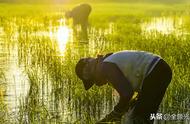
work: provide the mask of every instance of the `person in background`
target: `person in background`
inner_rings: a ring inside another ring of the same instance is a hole
[[[83,81],[84,87],[87,90],[91,88],[94,84],[98,86],[104,85],[108,83],[119,93],[120,99],[118,103],[110,113],[106,115],[103,119],[96,123],[102,124],[108,122],[120,122],[123,115],[128,112],[130,107],[130,114],[124,118],[126,124],[153,124],[153,120],[150,119],[150,115],[157,112],[160,104],[163,98],[167,88],[172,78],[172,71],[168,64],[159,56],[149,52],[141,51],[132,51],[126,50],[124,51],[118,51],[120,52],[106,54],[105,56],[99,55],[95,58],[89,57],[80,59],[76,65],[75,71],[78,77]],[[137,97],[133,99],[134,92],[138,93]]]
[[[82,29],[83,36],[86,38],[87,38],[87,32],[88,22],[88,18],[92,10],[92,8],[89,4],[83,3],[85,4],[81,4],[75,7],[71,10],[70,11],[66,11],[65,16],[67,19],[72,18],[73,20],[73,26],[75,30],[76,26],[76,25],[80,25]]]

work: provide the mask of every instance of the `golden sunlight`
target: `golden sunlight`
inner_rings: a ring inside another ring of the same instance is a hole
[[[147,22],[142,24],[141,26],[142,30],[143,30],[147,33],[150,33],[156,31],[156,32],[160,32],[162,34],[168,34],[175,33],[179,34],[180,32],[179,27],[181,27],[183,23],[183,20],[181,18],[177,18],[177,21],[175,21],[175,19],[171,17],[172,18],[166,17],[168,18],[163,18],[164,17],[160,18],[152,18],[154,19],[150,21],[152,22],[148,22],[147,24]]]
[[[66,26],[61,26],[58,28],[57,35],[57,39],[59,47],[61,53],[62,55],[65,50],[66,46],[66,45],[69,40],[70,33],[70,29]]]

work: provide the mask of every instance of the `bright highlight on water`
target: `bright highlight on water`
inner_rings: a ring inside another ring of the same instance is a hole
[[[51,124],[60,123],[93,124],[112,110],[114,105],[118,102],[118,95],[109,85],[105,86],[100,89],[93,87],[90,91],[86,92],[83,88],[82,82],[77,78],[74,70],[76,63],[81,57],[94,56],[106,53],[124,50],[141,50],[153,52],[160,55],[171,65],[174,76],[170,86],[160,107],[160,111],[164,113],[189,113],[190,93],[189,79],[190,75],[190,34],[189,17],[190,10],[186,9],[187,5],[177,5],[180,12],[174,7],[169,5],[139,4],[133,4],[121,3],[117,4],[113,3],[107,4],[93,4],[92,15],[89,16],[88,43],[81,40],[79,36],[75,34],[72,28],[72,22],[65,23],[64,15],[64,11],[74,5],[61,5],[51,12],[44,13],[45,10],[50,10],[49,6],[44,5],[40,6],[30,5],[0,4],[1,11],[0,16],[0,123],[53,123]],[[188,124],[188,121],[181,121],[178,123]],[[172,124],[169,122],[162,122],[168,124]],[[39,11],[39,13],[34,12]]]

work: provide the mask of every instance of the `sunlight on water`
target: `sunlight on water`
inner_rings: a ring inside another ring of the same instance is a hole
[[[29,84],[28,77],[23,66],[19,66],[18,61],[18,48],[16,47],[14,48],[13,48],[11,52],[12,54],[9,59],[7,63],[8,65],[7,72],[5,74],[7,82],[8,82],[6,92],[7,97],[5,98],[7,101],[8,107],[11,111],[11,109],[15,110],[18,109],[19,104],[19,100],[20,100],[26,97],[28,93],[30,85],[29,87]]]
[[[2,69],[3,73],[2,72],[3,77],[0,77],[0,94],[3,98],[7,106],[9,112],[10,111],[17,111],[20,103],[19,103],[20,101],[19,100],[24,98],[26,97],[29,90],[29,83],[27,75],[24,70],[23,66],[18,63],[19,58],[18,55],[18,49],[19,49],[17,45],[14,45],[9,48],[8,49],[7,44],[5,41],[5,37],[6,35],[3,28],[0,27],[0,54],[4,55],[2,56],[0,56],[0,69]],[[11,37],[14,42],[16,42],[18,39],[18,34],[16,33]]]
[[[12,65],[6,75],[8,78],[9,84],[7,85],[7,89],[6,94],[7,92],[8,97],[6,97],[7,102],[8,104],[8,108],[13,109],[13,110],[18,109],[19,104],[19,100],[20,100],[26,97],[29,90],[29,84],[27,75],[25,74],[23,69],[22,69],[17,66]]]
[[[60,19],[59,22],[60,24],[56,33],[56,37],[58,44],[60,52],[61,57],[63,54],[64,56],[65,48],[66,50],[66,45],[69,40],[71,29],[70,31],[69,27],[67,27],[65,23],[65,19]]]
[[[58,48],[61,56],[63,56],[65,51],[67,42],[69,42],[69,40],[71,36],[72,31],[67,25],[66,27],[65,21],[64,19],[60,19],[59,22],[60,23],[58,27],[50,27],[49,37],[53,40],[56,40],[57,42]]]
[[[150,20],[152,21],[143,23],[142,22],[141,27],[142,31],[144,31],[144,33],[149,34],[157,32],[163,34],[167,35],[172,34],[174,34],[178,36],[182,35],[183,31],[182,28],[184,19],[179,17],[178,18],[166,17],[156,17],[152,19]]]
[[[66,44],[67,43],[69,39],[70,31],[68,27],[66,26],[61,26],[58,28],[57,35],[57,39],[59,47],[61,53],[62,55],[65,50]]]
[[[119,95],[116,91],[109,88],[99,90],[86,93],[79,83],[73,70],[75,63],[80,57],[101,54],[107,52],[131,48],[139,48],[138,41],[133,43],[129,42],[134,35],[125,36],[125,33],[129,31],[136,31],[140,32],[139,28],[139,24],[131,29],[124,26],[119,30],[117,30],[117,23],[109,23],[108,27],[102,28],[96,27],[96,26],[89,28],[88,37],[89,38],[88,43],[80,43],[81,40],[75,32],[65,24],[65,20],[55,17],[55,23],[50,21],[45,28],[37,27],[35,25],[30,25],[25,28],[22,23],[18,26],[12,26],[11,31],[8,30],[9,28],[0,27],[0,71],[3,75],[0,79],[0,101],[3,96],[3,101],[10,112],[9,116],[17,121],[21,120],[17,119],[23,119],[20,123],[24,122],[27,123],[32,123],[32,119],[36,119],[35,123],[65,123],[69,122],[78,123],[86,123],[85,119],[92,117],[89,123],[95,121],[110,111],[113,106],[119,101]],[[184,19],[180,18],[158,17],[160,18],[150,18],[150,20],[140,25],[143,32],[143,36],[137,36],[138,40],[146,36],[156,36],[163,33],[164,35],[174,34],[181,37],[187,29],[183,28],[184,24],[185,24]],[[152,51],[157,50],[157,43],[154,43],[150,50]],[[147,49],[146,46],[139,44],[143,49]],[[63,61],[64,55],[69,58]],[[100,95],[100,97],[93,97],[96,95]],[[24,27],[18,30],[17,27]],[[119,42],[114,42],[118,39]],[[11,111],[14,112],[12,115]],[[134,98],[136,94],[132,97]]]

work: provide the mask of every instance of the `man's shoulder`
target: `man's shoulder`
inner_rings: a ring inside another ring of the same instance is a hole
[[[115,69],[119,69],[117,65],[116,64],[111,62],[103,61],[102,64],[102,69],[104,73],[109,73],[110,71],[114,71]]]

